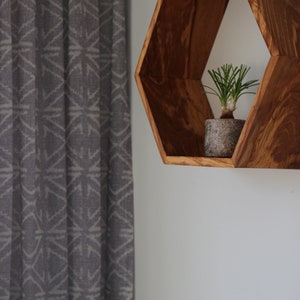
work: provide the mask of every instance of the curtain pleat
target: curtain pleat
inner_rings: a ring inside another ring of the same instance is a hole
[[[131,150],[130,108],[127,89],[128,85],[126,41],[126,9],[124,1],[108,0],[43,0],[2,0],[0,4],[0,230],[0,300],[23,299],[101,299],[105,300],[134,299],[133,205],[133,192]]]
[[[2,297],[6,297],[8,300],[11,283],[11,262],[10,257],[15,254],[11,252],[11,245],[14,244],[13,227],[14,226],[12,218],[13,212],[12,206],[13,192],[13,158],[12,154],[13,150],[13,137],[12,133],[13,119],[13,106],[11,101],[12,97],[12,74],[11,63],[12,59],[11,38],[11,8],[10,3],[6,2],[7,3],[0,3],[0,36],[1,40],[0,47],[0,65],[1,63],[0,73],[0,128],[5,128],[5,132],[3,134],[3,129],[1,130],[0,141],[0,187],[1,191],[0,196],[0,221],[0,252],[1,250],[0,261],[1,269],[0,284],[3,288]],[[10,199],[9,203],[5,199]]]

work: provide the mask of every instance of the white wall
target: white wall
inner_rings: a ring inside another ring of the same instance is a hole
[[[133,152],[135,199],[136,286],[136,300],[300,300],[300,171],[243,169],[226,169],[164,165],[161,160],[133,78],[131,87],[133,130]],[[219,47],[214,48],[208,67],[225,62],[246,63],[253,67],[251,77],[260,78],[269,56],[252,16],[246,0],[231,0],[222,31],[222,37],[218,38]],[[130,0],[131,25],[131,57],[132,77],[156,2],[155,0]],[[250,104],[251,99],[245,99],[240,102],[238,116],[247,116],[247,108]],[[235,46],[227,49],[228,44]],[[234,30],[234,35],[230,34],[230,30]]]

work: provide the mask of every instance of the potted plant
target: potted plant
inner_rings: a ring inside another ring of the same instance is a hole
[[[250,80],[245,82],[245,78],[251,67],[242,64],[239,66],[234,66],[231,64],[225,64],[216,69],[208,70],[208,72],[214,83],[217,88],[212,88],[203,84],[206,94],[211,94],[217,96],[221,104],[221,115],[219,119],[210,119],[205,121],[205,155],[212,157],[231,157],[245,122],[246,120],[234,119],[233,112],[235,111],[237,102],[240,97],[245,94],[255,94],[255,92],[247,90],[250,88],[258,85],[258,80]]]

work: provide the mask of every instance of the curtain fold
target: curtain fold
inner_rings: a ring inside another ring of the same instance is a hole
[[[120,0],[22,0],[2,0],[0,7],[0,300],[23,299],[78,299],[129,300],[134,298],[133,195],[131,148],[130,109],[127,89],[128,85],[126,42],[126,3]]]

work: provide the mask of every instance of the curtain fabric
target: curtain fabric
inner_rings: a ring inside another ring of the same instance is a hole
[[[131,156],[130,111],[127,89],[126,34],[125,0],[0,0],[0,300],[24,299],[28,300],[101,299],[109,300],[133,299],[133,199]]]

